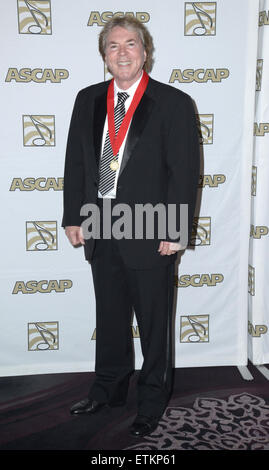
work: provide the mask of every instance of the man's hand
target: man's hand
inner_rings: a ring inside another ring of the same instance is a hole
[[[70,242],[73,246],[79,245],[80,244],[85,245],[85,241],[83,237],[82,230],[82,228],[78,226],[66,226],[65,229],[66,236],[67,236]]]
[[[174,254],[181,249],[182,249],[180,244],[178,243],[169,242],[165,241],[161,241],[159,247],[158,251],[162,256],[166,255],[170,256],[170,255]]]

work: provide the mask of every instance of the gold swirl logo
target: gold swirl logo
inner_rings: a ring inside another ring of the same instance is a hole
[[[253,266],[249,265],[248,266],[248,293],[252,296],[256,295],[255,294],[255,269]]]
[[[200,138],[200,144],[205,145],[209,144],[213,144],[213,125],[214,115],[212,114],[200,114],[196,116],[197,118],[198,130]]]
[[[26,146],[42,147],[43,146],[55,146],[55,117],[52,115],[23,115],[23,145]]]
[[[181,316],[180,329],[180,343],[194,343],[209,342],[209,315],[189,315],[185,316]]]
[[[57,250],[57,221],[26,221],[26,251],[38,251]]]
[[[269,25],[269,10],[264,10],[259,12],[259,25],[260,27],[264,26]]]
[[[190,243],[191,246],[201,246],[210,245],[211,241],[211,217],[194,217],[193,227],[192,232]]]
[[[216,2],[185,2],[185,29],[184,34],[187,36],[211,36],[216,35]]]
[[[36,351],[55,350],[59,350],[59,326],[58,322],[35,322],[28,324],[28,351]]]
[[[256,196],[257,184],[257,167],[253,165],[252,167],[252,171],[251,188],[251,194],[252,196]]]
[[[256,91],[261,91],[262,81],[263,63],[263,59],[258,59],[257,61],[256,78]]]
[[[51,19],[51,5],[50,0],[17,0],[18,19],[19,31],[20,34],[40,34],[47,35],[52,34]]]

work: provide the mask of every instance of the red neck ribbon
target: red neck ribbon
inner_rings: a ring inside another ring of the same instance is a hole
[[[113,156],[116,156],[124,139],[131,120],[136,109],[143,95],[148,83],[149,77],[147,73],[143,70],[143,75],[134,95],[134,96],[117,134],[117,137],[115,134],[114,109],[114,79],[112,79],[108,87],[107,100],[108,127],[111,145],[113,152]]]

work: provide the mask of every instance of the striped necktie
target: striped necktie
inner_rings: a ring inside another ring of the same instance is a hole
[[[101,159],[99,173],[99,190],[103,197],[110,192],[114,186],[115,181],[116,171],[111,169],[110,165],[112,160],[117,162],[119,153],[113,159],[113,153],[111,145],[109,136],[109,132],[107,131],[103,152]],[[129,96],[126,92],[118,92],[118,100],[117,105],[114,110],[115,132],[116,136],[118,132],[125,115],[125,107],[124,103]]]

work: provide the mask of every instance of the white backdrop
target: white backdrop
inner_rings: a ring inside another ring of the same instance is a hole
[[[261,0],[260,5],[257,68],[256,101],[254,131],[254,149],[252,179],[252,205],[250,239],[249,276],[249,354],[251,361],[255,364],[269,363],[269,302],[267,282],[269,271],[268,263],[269,255],[269,216],[268,212],[269,192],[268,180],[269,170],[268,148],[269,140],[269,62],[268,58],[269,38],[269,0]]]
[[[0,375],[13,375],[94,370],[95,348],[95,303],[90,268],[84,257],[82,248],[74,249],[68,242],[61,227],[63,174],[66,140],[74,99],[79,89],[107,78],[98,49],[98,36],[102,24],[113,14],[134,13],[149,29],[155,42],[155,62],[151,77],[189,93],[195,101],[201,128],[202,167],[200,185],[200,206],[195,218],[192,246],[182,257],[176,274],[175,345],[175,367],[245,365],[248,357],[248,265],[252,162],[259,5],[258,0],[219,0],[215,2],[186,2],[182,0],[169,0],[163,5],[153,0],[135,1],[126,0],[93,2],[88,0],[69,2],[62,0],[1,0],[1,41],[5,46],[1,56],[0,91],[3,123],[1,127],[1,263],[0,269],[1,285]],[[135,317],[133,328],[137,368],[141,367],[142,359]],[[264,219],[257,224],[268,225]]]

